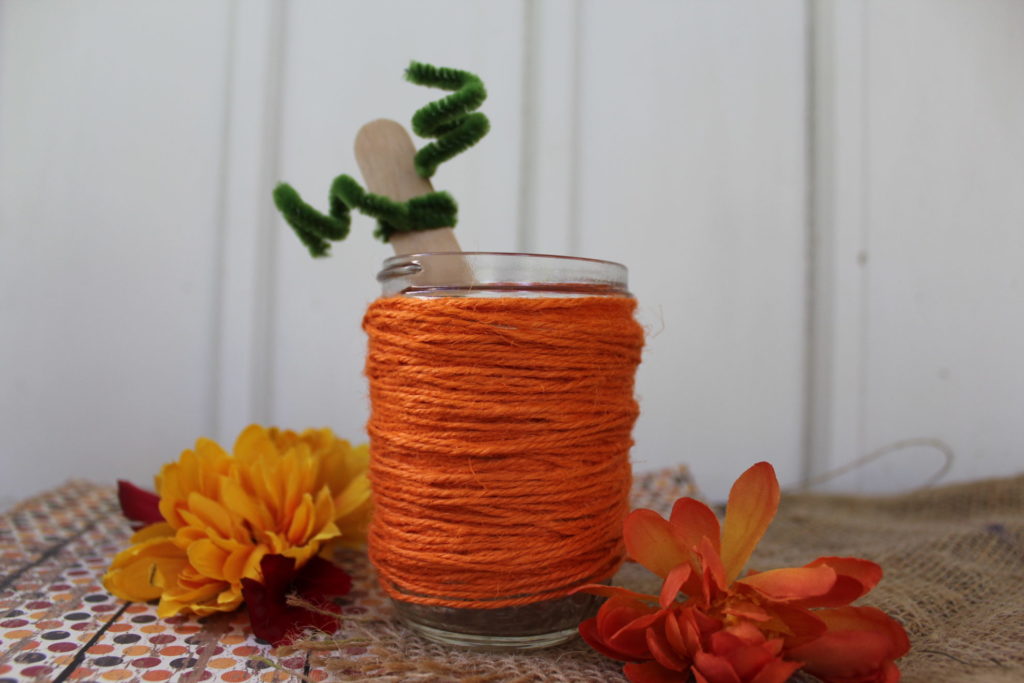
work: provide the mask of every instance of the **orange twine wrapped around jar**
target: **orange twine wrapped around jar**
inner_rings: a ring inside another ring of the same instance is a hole
[[[375,301],[362,322],[370,340],[366,366],[372,409],[368,429],[371,440],[371,478],[376,506],[369,533],[370,555],[384,590],[402,602],[435,606],[488,609],[527,604],[564,596],[580,585],[609,579],[623,560],[622,522],[629,509],[631,431],[639,410],[633,392],[644,332],[633,316],[635,301],[628,297],[388,297]]]

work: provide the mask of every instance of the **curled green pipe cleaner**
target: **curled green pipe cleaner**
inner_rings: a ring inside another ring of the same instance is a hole
[[[412,130],[421,137],[437,139],[418,150],[415,159],[416,169],[420,177],[431,178],[439,165],[477,143],[489,130],[489,121],[485,115],[475,111],[486,100],[486,91],[482,82],[476,75],[463,71],[447,68],[440,68],[427,64],[412,62],[406,71],[406,77],[411,83],[453,91],[452,95],[430,103],[415,112],[412,118]]]
[[[352,209],[378,220],[374,236],[387,243],[394,233],[456,226],[458,205],[448,192],[435,191],[400,202],[366,191],[352,176],[342,174],[335,178],[329,192],[329,210],[326,215],[306,203],[292,186],[281,182],[272,193],[275,205],[313,257],[327,256],[331,241],[340,241],[349,235]],[[480,78],[468,72],[413,61],[406,70],[406,77],[411,83],[453,91],[451,95],[432,102],[416,111],[412,119],[412,129],[418,136],[434,139],[416,152],[414,163],[417,173],[424,178],[432,177],[439,165],[477,143],[489,131],[489,121],[485,115],[476,111],[486,98],[486,91]]]

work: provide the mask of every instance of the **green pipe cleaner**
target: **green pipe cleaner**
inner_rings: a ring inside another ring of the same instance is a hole
[[[448,192],[435,191],[400,202],[366,191],[353,177],[343,174],[334,179],[329,192],[329,209],[326,215],[306,203],[292,186],[281,182],[273,192],[274,203],[313,257],[328,256],[331,241],[341,241],[349,234],[352,209],[378,220],[374,236],[387,243],[394,233],[456,226],[458,205]],[[451,95],[429,103],[414,113],[412,129],[418,136],[434,139],[416,152],[414,162],[417,173],[424,178],[432,177],[438,166],[477,143],[489,131],[489,121],[485,115],[476,111],[486,98],[486,91],[480,78],[468,72],[412,61],[404,74],[411,83],[452,91]]]

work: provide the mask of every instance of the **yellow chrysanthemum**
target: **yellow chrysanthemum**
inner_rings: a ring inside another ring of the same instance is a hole
[[[109,591],[126,600],[160,599],[158,614],[163,617],[190,611],[200,615],[236,609],[242,601],[241,578],[260,579],[260,559],[270,553],[294,558],[298,568],[314,555],[336,544],[355,546],[364,543],[369,512],[368,447],[353,447],[326,429],[296,433],[252,425],[240,433],[231,456],[212,440],[199,439],[194,450],[185,450],[177,462],[166,465],[156,479],[159,509],[166,522],[148,526],[132,536],[132,546],[117,555],[103,581]]]

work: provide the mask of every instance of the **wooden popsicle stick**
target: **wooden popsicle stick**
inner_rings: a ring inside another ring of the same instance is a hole
[[[392,120],[379,119],[363,125],[355,138],[355,156],[368,191],[401,202],[434,191],[430,181],[418,175],[414,166],[415,147],[408,133],[402,125]],[[462,252],[451,227],[433,229],[392,234],[389,240],[397,255],[430,252]]]

